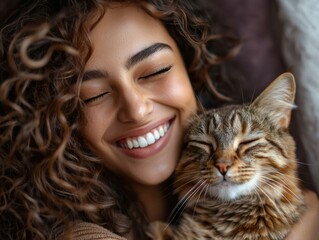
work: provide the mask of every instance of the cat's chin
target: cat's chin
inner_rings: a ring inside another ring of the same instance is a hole
[[[240,198],[244,196],[251,195],[253,191],[254,192],[256,184],[255,181],[251,180],[251,181],[241,184],[234,183],[227,181],[223,181],[217,184],[218,185],[211,186],[209,192],[211,196],[218,198],[222,200],[232,200]]]

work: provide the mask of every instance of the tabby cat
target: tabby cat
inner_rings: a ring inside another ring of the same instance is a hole
[[[284,239],[290,230],[293,224],[297,222],[304,209],[303,194],[299,186],[296,171],[297,165],[295,153],[295,143],[288,130],[295,94],[295,79],[290,73],[284,73],[274,81],[249,105],[233,105],[201,113],[192,119],[184,141],[185,147],[175,173],[174,188],[179,197],[179,203],[175,212],[180,212],[176,225],[158,222],[152,223],[150,227],[150,235],[152,239],[161,240],[167,239],[174,240],[234,239],[243,240]]]

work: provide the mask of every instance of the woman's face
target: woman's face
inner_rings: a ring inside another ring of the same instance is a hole
[[[81,88],[81,97],[86,103],[85,109],[88,122],[82,127],[82,135],[90,146],[107,168],[134,184],[155,185],[163,182],[171,175],[179,158],[183,132],[187,119],[196,109],[195,97],[182,59],[176,44],[161,23],[146,14],[143,10],[131,6],[107,9],[106,14],[90,34],[93,48],[93,52],[85,68],[86,73]]]

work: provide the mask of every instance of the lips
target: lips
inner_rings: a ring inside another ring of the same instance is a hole
[[[170,123],[169,121],[165,123],[160,125],[143,135],[131,137],[118,141],[118,145],[123,148],[130,149],[145,148],[155,143],[163,137],[164,137],[170,127]]]

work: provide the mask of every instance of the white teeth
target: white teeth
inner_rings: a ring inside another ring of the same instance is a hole
[[[149,132],[145,135],[143,136],[139,136],[135,138],[130,138],[126,139],[125,143],[120,143],[120,145],[121,147],[125,147],[129,149],[138,148],[143,148],[148,146],[149,145],[153,144],[159,139],[165,135],[165,134],[168,130],[171,124],[167,123],[159,127],[151,132]]]
[[[137,138],[138,143],[141,148],[146,147],[148,144],[145,138],[140,136],[140,137]]]
[[[158,140],[160,138],[160,134],[159,134],[158,130],[154,130],[154,134],[155,140]]]
[[[155,138],[153,134],[151,133],[147,133],[146,138],[148,145],[150,145],[154,143],[155,142]]]
[[[165,133],[164,130],[162,126],[160,126],[159,129],[159,133],[161,137],[163,137]]]
[[[133,148],[133,141],[131,139],[127,139],[127,142],[126,140],[128,148],[131,149]]]
[[[134,148],[138,148],[139,146],[138,141],[135,139],[133,139],[133,146]]]

